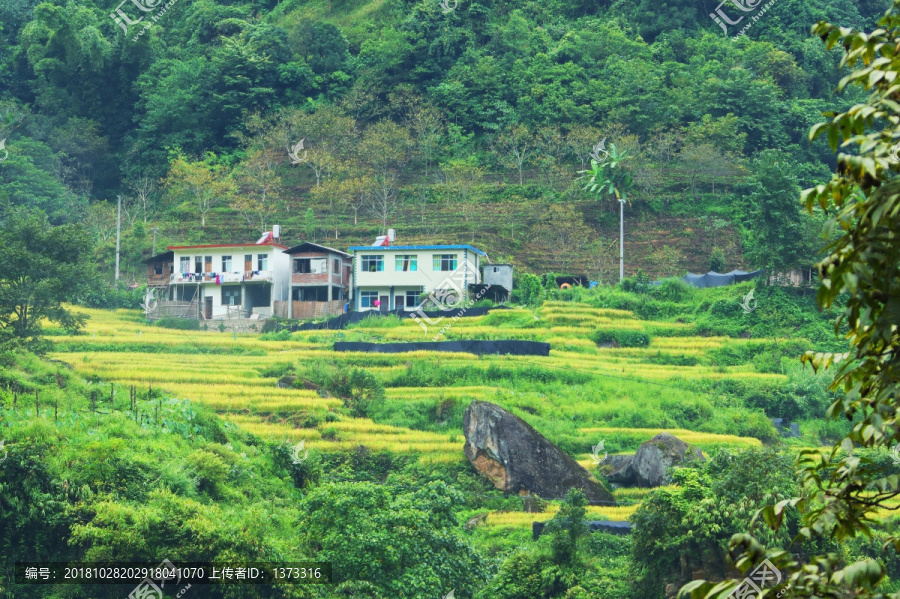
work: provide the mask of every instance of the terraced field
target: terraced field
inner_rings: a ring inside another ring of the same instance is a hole
[[[708,390],[711,381],[778,384],[785,375],[756,372],[749,364],[722,367],[701,359],[710,351],[725,347],[753,345],[759,340],[692,336],[689,324],[643,321],[626,311],[593,308],[583,304],[548,302],[535,312],[523,309],[494,310],[486,316],[457,319],[447,331],[445,339],[523,339],[550,342],[550,356],[477,356],[460,353],[413,352],[402,354],[335,353],[331,348],[335,340],[420,341],[432,338],[413,321],[369,320],[345,331],[310,331],[264,335],[166,329],[147,325],[140,312],[84,310],[90,320],[80,335],[55,335],[53,358],[67,362],[82,375],[146,390],[148,386],[210,406],[231,422],[262,437],[294,443],[302,439],[311,451],[333,452],[358,446],[415,456],[421,463],[464,463],[461,412],[472,400],[493,401],[522,417],[590,469],[590,448],[603,439],[609,452],[630,451],[664,429],[707,452],[723,447],[759,446],[760,440],[741,433],[746,411],[729,408],[729,398]],[[374,419],[353,418],[342,409],[342,401],[312,388],[278,388],[279,369],[313,367],[320,363],[366,367],[385,387],[387,408]],[[589,338],[592,332],[604,329],[646,331],[652,336],[648,347],[600,347]],[[635,492],[618,507],[592,506],[591,513],[599,518],[628,519],[642,493]],[[489,515],[489,527],[528,526],[537,515],[505,512]],[[298,418],[298,414],[314,414],[313,421]],[[442,409],[453,417],[434,418]]]

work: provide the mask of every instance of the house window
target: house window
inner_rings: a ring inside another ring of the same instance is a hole
[[[180,272],[186,274],[190,272],[190,257],[180,257]]]
[[[294,260],[294,265],[293,272],[296,273],[307,274],[311,272],[310,259],[306,258],[300,258]]]
[[[420,303],[419,298],[422,292],[421,290],[407,290],[405,293],[405,307],[409,308],[413,308],[417,307]]]
[[[333,263],[333,274],[339,274],[340,272],[340,260],[334,258]]]
[[[241,290],[240,286],[227,286],[222,288],[222,304],[226,306],[241,306]]]
[[[497,268],[499,267],[493,267],[493,272],[496,273],[497,273],[499,269]]]
[[[222,256],[222,272],[232,272],[232,256]]]
[[[154,266],[154,274],[158,275],[162,275],[163,273],[163,264],[161,263],[156,263]]]
[[[202,273],[203,264],[202,263],[202,257],[200,256],[196,256],[195,259],[195,268],[194,273],[198,274]]]
[[[380,272],[384,271],[384,255],[371,255],[362,257],[362,268],[363,272]]]
[[[417,271],[417,255],[397,255],[395,258],[395,271],[402,272]]]
[[[360,294],[360,304],[361,308],[370,308],[375,307],[374,303],[378,298],[378,291],[361,291]]]
[[[262,271],[268,270],[268,254],[258,254],[257,259],[257,270]]]
[[[457,267],[457,258],[455,254],[437,254],[433,256],[433,271],[454,271]]]

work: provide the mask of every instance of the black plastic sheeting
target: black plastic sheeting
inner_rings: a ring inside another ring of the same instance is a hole
[[[349,324],[359,322],[367,317],[373,316],[377,317],[394,315],[403,318],[409,318],[423,314],[430,319],[444,318],[457,316],[462,317],[469,317],[482,316],[493,310],[507,308],[504,306],[495,306],[491,307],[470,307],[462,314],[458,314],[463,308],[444,311],[436,311],[410,312],[402,310],[398,311],[375,311],[349,312],[323,322],[310,322],[288,326],[280,324],[276,327],[278,331],[287,329],[293,332],[307,330],[320,330],[325,329],[334,330],[343,329]]]
[[[631,533],[631,524],[627,521],[585,521],[584,524],[588,526],[589,532],[595,532],[600,531],[618,535],[623,535]],[[534,521],[532,525],[533,540],[537,541],[547,523],[543,522]]]
[[[711,271],[705,274],[700,275],[688,273],[682,280],[699,288],[706,288],[723,286],[738,282],[748,281],[760,275],[763,270],[749,271],[734,270],[724,274],[717,273]]]
[[[381,353],[397,353],[417,351],[459,352],[471,353],[479,355],[489,354],[527,355],[549,356],[550,343],[514,340],[481,341],[477,340],[462,340],[458,341],[392,343],[349,342],[335,342],[334,351],[376,352]]]

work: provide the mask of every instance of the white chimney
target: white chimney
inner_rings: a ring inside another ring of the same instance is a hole
[[[395,229],[388,229],[387,234],[388,241],[394,244],[396,235],[395,234]]]
[[[280,225],[273,225],[273,226],[272,230],[274,239],[279,239],[280,237]]]

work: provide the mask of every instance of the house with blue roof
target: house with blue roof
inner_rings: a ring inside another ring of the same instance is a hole
[[[393,245],[393,230],[387,236],[379,237],[374,246],[352,246],[348,249],[353,253],[353,296],[354,309],[360,311],[394,311],[398,310],[415,311],[422,305],[423,310],[438,310],[457,305],[468,298],[470,286],[481,284],[480,266],[482,257],[486,257],[485,252],[470,245]]]

